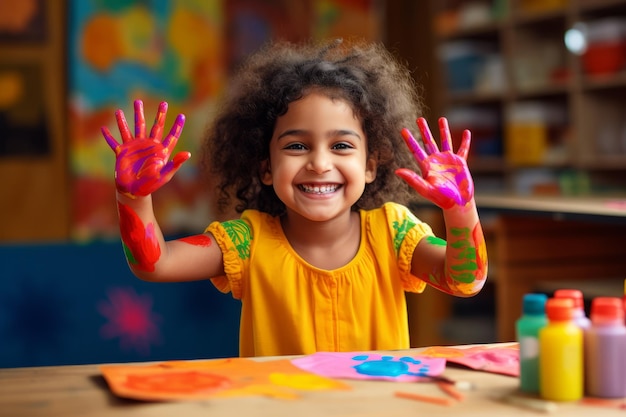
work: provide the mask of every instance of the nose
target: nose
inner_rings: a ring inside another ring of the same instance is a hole
[[[307,165],[307,169],[316,173],[320,174],[328,171],[332,169],[333,164],[332,160],[332,156],[329,151],[323,150],[316,150],[311,153]]]

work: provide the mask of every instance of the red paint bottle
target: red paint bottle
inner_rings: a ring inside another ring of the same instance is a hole
[[[583,294],[580,290],[576,289],[559,289],[554,292],[554,298],[568,298],[574,300],[574,320],[576,324],[585,329],[590,326],[590,321],[585,312],[584,307],[584,301]]]

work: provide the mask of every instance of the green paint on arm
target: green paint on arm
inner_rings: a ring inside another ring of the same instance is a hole
[[[129,264],[133,265],[137,265],[138,262],[137,261],[128,246],[122,241],[123,250],[126,258]]]
[[[456,228],[454,227],[450,229],[451,234],[456,237],[467,239],[469,239],[470,235],[470,229],[468,228]]]
[[[456,273],[451,276],[453,280],[467,284],[472,283],[475,281],[475,277],[473,273],[469,272],[464,272],[466,273]]]
[[[427,236],[426,239],[427,242],[432,245],[437,246],[446,246],[447,242],[445,240],[435,236]]]
[[[474,262],[467,262],[463,264],[459,264],[451,266],[452,270],[461,272],[462,271],[475,271],[477,268],[477,264]]]

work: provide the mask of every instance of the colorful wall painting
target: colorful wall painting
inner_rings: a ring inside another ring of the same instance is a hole
[[[104,2],[97,0],[67,0],[70,12],[68,45],[70,166],[72,181],[72,237],[79,240],[114,237],[119,235],[115,203],[113,177],[114,156],[100,135],[100,127],[106,125],[112,132],[116,131],[114,111],[120,107],[128,116],[132,114],[132,101],[138,98],[143,99],[147,115],[155,114],[159,101],[169,102],[168,129],[178,113],[185,113],[187,121],[177,148],[191,151],[192,157],[167,185],[154,194],[156,215],[165,235],[196,233],[217,217],[214,207],[199,176],[199,149],[202,133],[216,107],[228,81],[228,74],[248,54],[270,39],[278,38],[296,41],[309,38],[341,37],[377,40],[382,37],[381,0],[309,0],[296,2],[285,0],[262,1],[242,0],[117,0]]]

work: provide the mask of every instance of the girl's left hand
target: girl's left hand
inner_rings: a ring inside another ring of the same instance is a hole
[[[452,141],[447,119],[443,117],[439,119],[439,125],[441,140],[441,152],[435,142],[425,119],[420,117],[416,122],[421,133],[426,151],[421,148],[408,129],[402,129],[402,135],[407,145],[413,154],[421,170],[421,175],[411,170],[404,168],[399,169],[395,172],[421,195],[443,209],[449,209],[455,205],[463,206],[474,198],[474,184],[466,162],[469,151],[471,139],[471,134],[469,130],[464,130],[461,144],[456,154],[452,151]]]

